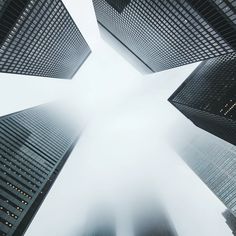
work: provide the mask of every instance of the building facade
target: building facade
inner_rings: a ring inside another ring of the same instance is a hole
[[[175,145],[175,149],[178,154],[195,173],[206,185],[225,205],[228,209],[232,213],[236,216],[236,146],[233,145],[205,132],[200,130],[202,132],[192,135],[188,135],[181,139],[182,144]]]
[[[170,102],[197,126],[231,143],[236,145],[236,92],[236,53],[232,53],[202,62],[195,70],[174,93],[169,99]]]
[[[72,78],[79,68],[90,54],[90,49],[88,45],[65,7],[61,0],[10,0],[0,0],[0,72],[57,78],[68,79]]]
[[[236,51],[236,2],[225,0],[218,1],[212,0],[184,0],[180,1],[174,0],[169,1],[161,0],[147,0],[143,1],[133,0],[124,0],[120,1],[114,0],[93,0],[97,21],[134,55],[153,72],[165,70],[191,63],[204,60]]]
[[[222,213],[222,214],[226,221],[226,223],[232,231],[232,235],[236,236],[234,235],[236,235],[236,217],[228,210],[227,210]]]
[[[18,236],[23,235],[51,187],[76,143],[78,136],[76,129],[72,128],[70,123],[58,119],[58,114],[52,105],[43,105],[5,116],[0,118],[0,236]]]

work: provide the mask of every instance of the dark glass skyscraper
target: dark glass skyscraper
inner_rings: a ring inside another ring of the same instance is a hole
[[[236,53],[232,53],[202,62],[196,69],[174,93],[168,100],[197,126],[231,143],[236,145],[236,67]]]
[[[61,0],[0,0],[0,72],[11,73],[58,78],[69,79],[74,75],[90,53],[90,48],[83,37]]]
[[[155,72],[164,70],[195,62],[204,60],[232,52],[236,50],[236,4],[235,0],[227,1],[229,0],[180,0],[182,1],[174,0],[169,1],[163,0],[147,0],[143,1],[133,0],[93,0],[96,15],[98,22],[148,67],[151,71]]]
[[[177,139],[177,145],[175,145],[175,150],[179,155],[186,163],[200,178],[207,186],[225,205],[236,217],[236,151],[236,146],[235,146],[220,139],[203,131],[199,130],[199,133],[195,135],[188,135],[184,134],[180,141]]]
[[[0,236],[19,236],[23,234],[37,211],[70,154],[78,138],[78,133],[64,117],[54,109],[54,104],[49,104],[36,107],[5,116],[0,118]],[[63,117],[65,120],[59,120],[59,117]]]

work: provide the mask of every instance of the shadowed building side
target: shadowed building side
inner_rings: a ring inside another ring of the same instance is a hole
[[[94,7],[98,23],[105,29],[139,60],[153,72],[161,71],[223,55],[236,51],[236,6],[235,1],[230,1],[224,0],[220,1],[206,0],[187,0],[179,1],[175,0],[171,1],[160,0],[158,1],[150,0],[146,1],[128,0],[119,1],[115,0],[93,0]]]
[[[173,105],[197,126],[235,145],[236,145],[236,67],[236,53],[229,54],[202,62],[195,70],[174,93],[169,99],[169,102]]]
[[[98,24],[100,34],[102,39],[106,42],[115,50],[129,63],[141,73],[146,75],[152,73],[153,73],[152,69],[147,66],[144,62],[129,50],[125,45],[120,42],[118,38],[114,37],[109,31],[109,30],[105,28],[102,24]]]
[[[22,236],[42,203],[74,147],[78,138],[78,132],[77,128],[73,126],[68,118],[62,118],[60,113],[55,108],[53,104],[48,105],[43,105],[8,115],[0,118],[0,213],[0,236]]]

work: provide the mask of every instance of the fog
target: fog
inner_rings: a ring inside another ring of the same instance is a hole
[[[74,101],[74,107],[78,117],[85,123],[79,142],[28,230],[26,235],[53,235],[57,236],[72,235],[82,235],[81,232],[88,227],[90,216],[99,205],[104,206],[104,211],[108,208],[112,208],[117,215],[118,220],[117,225],[119,235],[132,235],[132,221],[130,209],[134,201],[150,198],[160,199],[167,211],[179,235],[188,236],[231,235],[230,230],[225,223],[221,213],[225,208],[213,194],[187,166],[170,147],[169,138],[170,134],[175,135],[175,125],[181,124],[184,129],[197,129],[173,107],[167,102],[167,98],[198,64],[191,65],[142,78],[132,67],[128,72],[128,65],[105,44],[103,50],[99,49],[93,53],[81,70],[73,83],[78,85],[73,85],[74,92],[68,95],[68,100]],[[112,68],[112,64],[120,60],[114,68],[119,68],[117,72]],[[101,57],[104,51],[105,47],[107,57]],[[101,215],[105,213],[101,210]]]
[[[166,100],[196,67],[198,63],[150,75],[143,76],[112,48],[99,37],[91,1],[65,0],[66,5],[92,49],[92,53],[76,75],[73,80],[60,80],[27,76],[0,74],[1,91],[0,95],[1,115],[55,100],[65,100],[70,103],[71,112],[64,112],[65,117],[72,114],[77,119],[82,128],[79,141],[52,188],[27,231],[25,236],[39,236],[43,235],[58,236],[80,236],[89,224],[90,215],[98,208],[102,217],[108,208],[114,213],[117,220],[117,235],[128,236],[133,236],[132,219],[132,210],[135,202],[144,201],[161,202],[173,224],[179,236],[223,236],[228,236],[232,235],[221,214],[226,209],[223,205],[180,158],[171,147],[170,136],[176,137],[175,128],[182,129],[184,134],[185,129],[198,129]]]

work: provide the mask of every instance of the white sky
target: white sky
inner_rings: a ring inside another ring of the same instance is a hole
[[[92,53],[76,75],[73,80],[59,80],[16,75],[0,74],[0,115],[6,114],[57,99],[65,98],[69,100],[75,108],[74,112],[82,123],[87,124],[79,142],[26,233],[26,236],[40,236],[44,235],[57,236],[76,236],[87,222],[88,211],[91,207],[100,203],[109,203],[119,209],[123,215],[134,200],[150,195],[162,198],[180,236],[228,236],[232,235],[221,214],[225,208],[221,203],[200,180],[168,146],[167,138],[176,124],[179,120],[192,130],[196,128],[173,107],[166,100],[199,63],[143,77],[114,50],[100,39],[92,6],[92,1],[76,0],[63,1],[92,49]],[[119,228],[119,236],[133,235],[125,231],[121,224]]]

